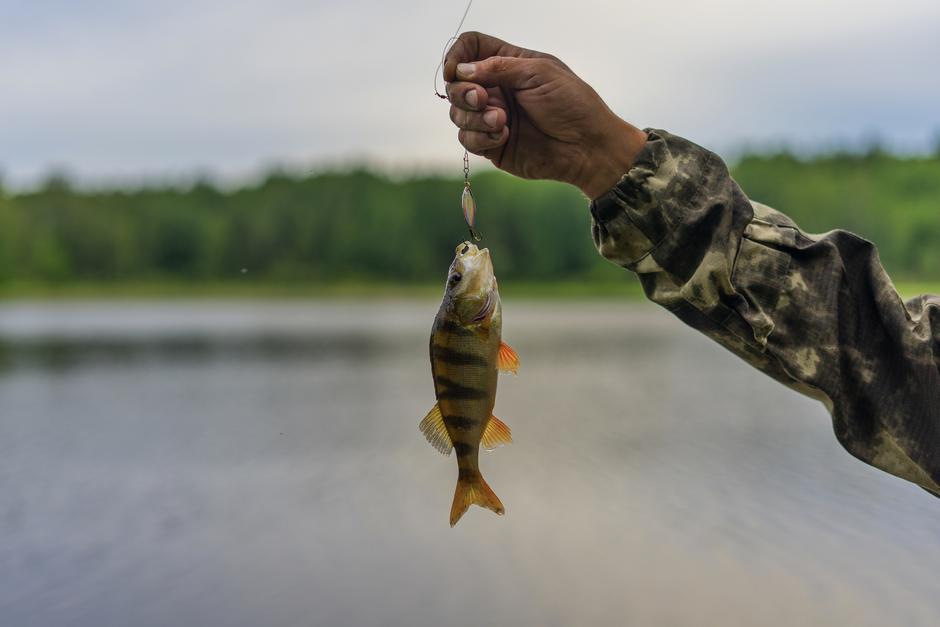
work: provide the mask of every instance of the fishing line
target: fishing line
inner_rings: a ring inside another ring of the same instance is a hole
[[[469,153],[465,147],[463,158],[464,187],[461,197],[461,206],[471,238],[475,241],[481,241],[482,237],[475,229],[476,204],[472,192],[469,179]],[[437,88],[438,76],[445,62],[446,54],[452,43],[457,41],[462,27],[471,7],[473,0],[469,0],[453,36],[446,41],[443,48],[440,62],[435,70],[433,87],[435,95],[442,99],[448,100],[448,96],[439,92]]]
[[[443,66],[445,61],[446,53],[450,45],[458,39],[460,31],[472,5],[473,0],[469,0],[464,12],[456,28],[454,35],[447,40],[444,45],[441,56],[441,60],[434,73],[434,92],[440,99],[448,99],[447,95],[438,92],[437,87],[438,74]]]

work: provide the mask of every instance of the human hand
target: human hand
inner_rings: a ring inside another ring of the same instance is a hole
[[[468,32],[461,35],[447,53],[443,67],[452,120],[459,129],[458,138],[468,151],[487,158],[500,169],[524,178],[557,180],[578,186],[591,200],[599,196],[616,183],[630,167],[646,141],[646,133],[624,121],[614,114],[595,91],[554,56],[518,47],[482,33]]]

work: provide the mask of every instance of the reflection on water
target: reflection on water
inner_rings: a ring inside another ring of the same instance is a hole
[[[0,306],[0,605],[1,625],[353,625],[653,625],[934,624],[940,607],[935,571],[940,559],[940,500],[856,461],[838,447],[823,407],[783,388],[649,305],[517,303],[509,299],[505,304],[505,334],[523,359],[519,377],[502,377],[496,411],[513,429],[515,443],[480,460],[487,478],[508,508],[504,519],[473,507],[454,530],[446,523],[456,476],[454,460],[437,455],[416,430],[433,397],[426,352],[435,303],[341,304],[140,303]]]

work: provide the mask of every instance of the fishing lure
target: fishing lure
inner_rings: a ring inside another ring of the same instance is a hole
[[[468,153],[465,149],[464,156],[464,188],[461,197],[461,205],[466,224],[467,224],[471,238],[475,241],[480,241],[483,239],[475,229],[476,207],[476,203],[471,188],[469,178],[469,158]]]

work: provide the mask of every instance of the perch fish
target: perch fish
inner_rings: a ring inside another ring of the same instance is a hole
[[[449,523],[454,526],[472,503],[502,515],[505,511],[504,506],[480,474],[478,459],[480,445],[489,450],[511,442],[511,430],[492,414],[496,395],[498,371],[516,372],[520,362],[513,349],[501,341],[501,305],[489,249],[480,249],[470,241],[457,245],[455,258],[450,266],[443,300],[432,327],[430,342],[430,360],[437,402],[420,423],[419,429],[436,449],[446,455],[456,450],[458,477]]]

